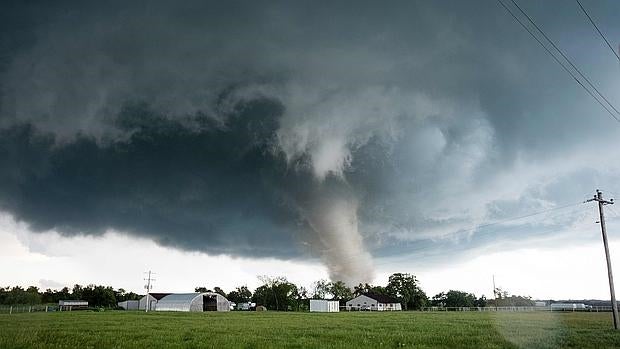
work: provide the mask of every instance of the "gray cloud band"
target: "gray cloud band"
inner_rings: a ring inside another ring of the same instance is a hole
[[[310,4],[268,3],[191,4],[180,6],[161,1],[147,6],[111,4],[101,8],[67,2],[54,5],[13,5],[3,14],[0,72],[0,166],[0,202],[2,209],[29,223],[33,230],[55,229],[65,234],[100,234],[109,228],[152,238],[161,244],[212,253],[290,258],[303,254],[305,241],[327,265],[333,278],[353,283],[372,279],[372,262],[367,248],[389,254],[400,242],[439,238],[484,221],[538,209],[582,195],[602,177],[612,184],[617,172],[614,167],[603,175],[589,171],[580,150],[591,147],[601,127],[604,136],[617,136],[605,116],[582,119],[584,97],[568,86],[565,78],[542,54],[528,54],[535,46],[515,27],[507,26],[502,9],[450,2],[373,4],[355,2],[319,7]],[[553,19],[545,6],[536,14],[546,17],[550,32],[562,32],[562,21]],[[580,142],[564,142],[579,129]],[[572,188],[562,191],[559,180]]]

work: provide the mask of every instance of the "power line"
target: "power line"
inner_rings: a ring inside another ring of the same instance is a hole
[[[579,0],[576,0],[577,3],[582,11],[588,19],[590,22],[595,28],[598,33],[605,42],[611,51],[615,56],[618,60],[620,63],[620,57],[618,54],[613,48],[605,36],[598,27],[594,21],[583,6]]]
[[[600,105],[618,122],[620,122],[620,118],[613,113],[601,100],[594,95],[592,91],[585,86],[565,64],[560,61],[558,57],[554,54],[549,49],[530,29],[526,24],[521,21],[505,3],[501,0],[497,0],[500,5],[532,36],[544,49],[564,70],[567,73]]]
[[[591,82],[572,61],[545,33],[533,20],[517,3],[515,0],[510,0],[517,8],[528,20],[543,36],[561,55],[571,66],[588,84],[616,113],[620,115],[620,113],[610,101],[594,86]],[[612,115],[618,121],[620,121],[616,116]]]

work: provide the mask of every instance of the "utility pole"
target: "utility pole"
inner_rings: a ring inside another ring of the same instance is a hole
[[[495,279],[494,274],[492,275],[493,281],[493,292],[494,298],[495,310],[497,311],[498,306],[497,303],[496,290]]]
[[[603,199],[602,192],[597,189],[595,194],[593,198],[586,201],[586,202],[597,201],[599,210],[600,222],[604,247],[606,258],[608,275],[611,298],[614,325],[614,329],[618,330],[618,312],[614,286],[612,268],[606,230],[603,206],[610,205],[614,203],[612,199],[608,201]]]
[[[145,288],[147,292],[146,297],[145,312],[149,312],[148,311],[150,307],[150,291],[153,287],[151,283],[153,281],[157,281],[151,276],[155,274],[156,273],[152,273],[149,269],[148,273],[148,277],[144,279],[148,283],[143,287]],[[145,274],[147,273],[146,271]]]

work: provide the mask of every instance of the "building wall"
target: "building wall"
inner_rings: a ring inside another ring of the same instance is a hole
[[[321,300],[310,300],[310,312],[339,312],[339,301]]]
[[[127,300],[129,301],[118,302],[118,306],[126,310],[138,310],[139,308],[140,301],[136,300]]]
[[[142,310],[146,310],[146,305],[149,304],[150,306],[148,311],[155,310],[155,305],[157,302],[156,298],[150,295],[146,295],[140,299],[139,304],[139,309]],[[147,303],[147,296],[149,300]]]
[[[378,302],[371,298],[364,295],[359,296],[354,298],[346,302],[346,310],[365,310],[367,309],[372,310],[378,310]]]

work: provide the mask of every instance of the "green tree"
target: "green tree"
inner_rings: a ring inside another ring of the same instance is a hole
[[[428,298],[418,285],[418,281],[414,275],[402,273],[395,273],[390,276],[388,280],[388,284],[385,288],[385,294],[390,296],[399,300],[405,310],[419,309],[425,306],[428,302]]]
[[[276,277],[274,278],[263,276],[258,278],[264,283],[256,289],[252,297],[253,302],[267,307],[268,309],[284,311],[300,310],[301,300],[298,287],[294,284],[290,282],[284,277]]]
[[[226,292],[221,289],[222,288],[215,286],[217,287],[215,287],[213,292],[217,293],[221,295],[226,298],[227,296]]]
[[[246,285],[238,287],[237,288],[229,293],[227,299],[232,302],[237,303],[243,303],[250,302],[252,298],[252,293],[248,288]]]
[[[322,279],[317,281],[313,283],[313,290],[312,299],[324,299],[329,298],[330,294],[330,283],[326,280]]]
[[[349,287],[342,281],[336,281],[329,284],[329,292],[332,296],[334,300],[338,300],[342,306],[348,300],[353,299],[353,293]]]

